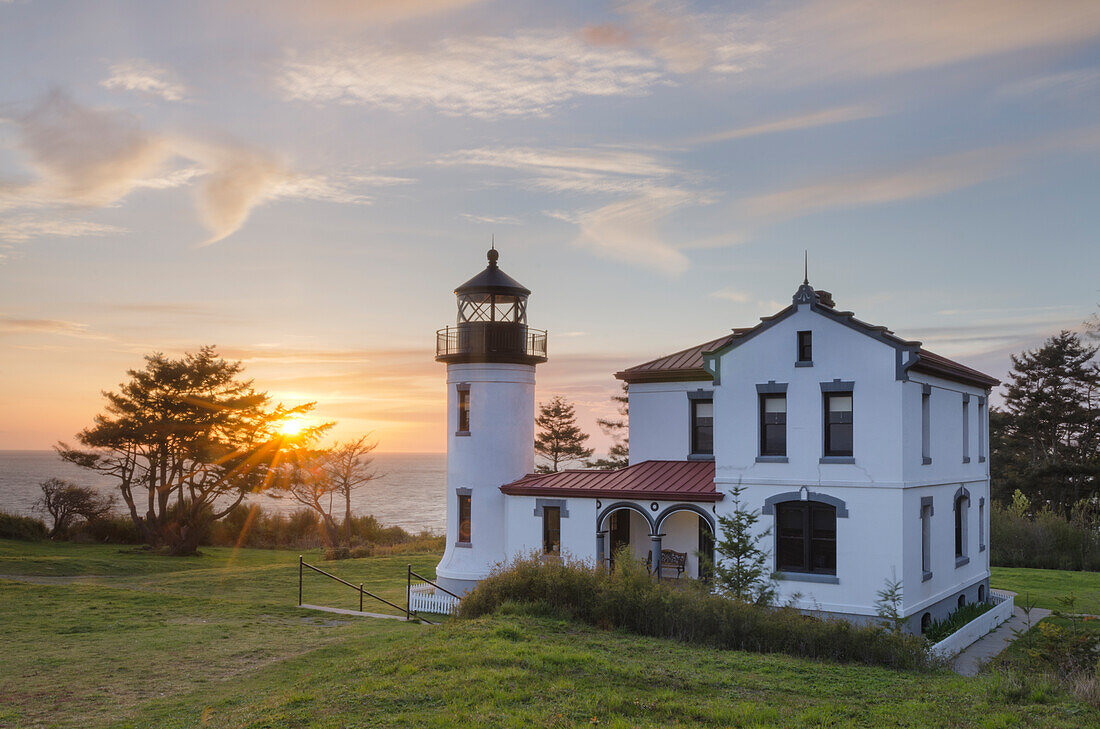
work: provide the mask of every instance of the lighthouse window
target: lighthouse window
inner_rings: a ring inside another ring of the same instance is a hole
[[[556,506],[542,506],[543,520],[543,553],[549,555],[560,555],[560,536],[561,508]]]
[[[457,431],[461,434],[469,434],[470,428],[470,390],[467,388],[457,390],[458,416]]]
[[[459,494],[458,497],[458,542],[467,544],[471,542],[471,495],[467,494]]]

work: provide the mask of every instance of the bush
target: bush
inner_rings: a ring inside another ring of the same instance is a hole
[[[1094,571],[1100,570],[1100,537],[1095,524],[1088,524],[1082,519],[1070,520],[1046,508],[1030,516],[1021,508],[1007,507],[994,503],[990,513],[991,523],[990,554],[991,564],[995,566]]]
[[[219,546],[241,546],[259,548],[311,549],[325,547],[325,559],[359,558],[386,554],[440,551],[445,547],[445,538],[426,532],[414,535],[398,527],[385,527],[373,516],[352,517],[352,543],[350,547],[326,545],[323,526],[317,513],[304,507],[289,514],[269,513],[258,505],[252,506],[241,504],[211,526],[210,543]]]
[[[924,636],[930,643],[937,643],[943,640],[979,616],[992,609],[994,605],[990,601],[980,603],[970,603],[958,608],[941,621],[934,621],[929,628],[925,631]]]
[[[498,568],[462,599],[458,613],[461,618],[472,618],[522,606],[541,615],[554,615],[596,626],[624,629],[637,634],[665,638],[715,647],[867,664],[903,669],[924,669],[938,664],[929,654],[927,642],[916,636],[894,635],[876,626],[857,626],[843,620],[808,617],[791,608],[765,608],[707,593],[697,582],[675,583],[653,580],[640,562],[617,557],[615,571],[609,574],[586,563],[544,559],[542,555],[532,555]]]
[[[69,535],[70,541],[121,544],[140,544],[144,542],[143,536],[130,517],[103,517],[84,522],[75,527]]]
[[[0,538],[30,541],[37,541],[47,538],[48,530],[43,521],[34,518],[15,515],[0,511]]]

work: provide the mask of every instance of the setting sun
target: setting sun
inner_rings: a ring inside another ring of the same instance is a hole
[[[299,434],[306,428],[307,424],[304,419],[295,417],[287,419],[281,423],[278,430],[281,435],[288,436],[295,436]]]

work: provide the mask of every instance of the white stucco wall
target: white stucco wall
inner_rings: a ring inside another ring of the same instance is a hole
[[[711,382],[636,383],[629,386],[630,437],[629,446],[629,459],[631,464],[649,460],[686,460],[690,450],[690,415],[687,392],[703,389],[712,389]]]
[[[985,419],[989,417],[986,391],[914,372],[909,383],[897,380],[897,352],[892,346],[801,306],[797,312],[722,355],[718,362],[719,382],[639,383],[630,386],[631,463],[652,459],[685,459],[689,448],[690,429],[687,391],[714,390],[716,485],[721,492],[736,484],[744,485],[747,508],[760,509],[768,497],[802,489],[844,501],[850,515],[837,520],[837,583],[799,581],[794,575],[780,583],[781,601],[801,593],[800,608],[874,616],[877,593],[893,575],[903,580],[904,612],[911,615],[989,576],[988,549],[979,550],[979,499],[985,499],[984,541],[988,546],[989,524],[988,449],[988,423],[979,436],[979,398],[986,398]],[[824,434],[821,382],[853,382],[853,463],[822,463]],[[756,385],[772,382],[787,384],[787,463],[759,462],[759,400]],[[964,484],[972,496],[968,515],[968,564],[955,567],[953,495]],[[932,526],[933,579],[922,583],[920,496],[933,495],[935,508]],[[932,386],[931,439],[933,464],[922,465],[921,414],[922,383]],[[797,331],[813,331],[813,367],[795,367]],[[970,394],[970,463],[962,463],[962,393]],[[773,529],[766,542],[774,563],[774,516],[762,516],[759,529]],[[716,504],[719,514],[733,509],[730,498]]]
[[[723,355],[719,362],[720,385],[715,388],[715,453],[718,479],[728,482],[741,479],[755,483],[899,483],[901,479],[901,384],[895,378],[895,349],[855,330],[812,312],[808,306],[801,306],[798,312]],[[822,464],[823,444],[822,382],[837,380],[853,383],[853,435],[855,464]],[[759,402],[756,384],[787,383],[787,463],[759,463]],[[813,367],[795,367],[797,331],[813,331]]]
[[[534,470],[534,366],[514,364],[452,364],[447,366],[447,543],[445,553],[437,569],[441,582],[450,589],[459,582],[482,579],[492,566],[506,559],[505,496],[498,490],[501,485],[513,481]],[[457,491],[461,489],[471,489],[471,542],[469,547],[456,546],[458,531]],[[470,435],[458,435],[457,389],[459,384],[468,384],[470,389]]]

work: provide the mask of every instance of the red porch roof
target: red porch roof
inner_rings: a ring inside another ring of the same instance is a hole
[[[714,461],[655,461],[651,460],[613,471],[583,470],[569,470],[548,474],[529,474],[518,480],[500,487],[501,492],[509,495],[558,496],[575,496],[591,498],[625,498],[709,502],[720,501],[724,496],[714,488],[715,466]]]

